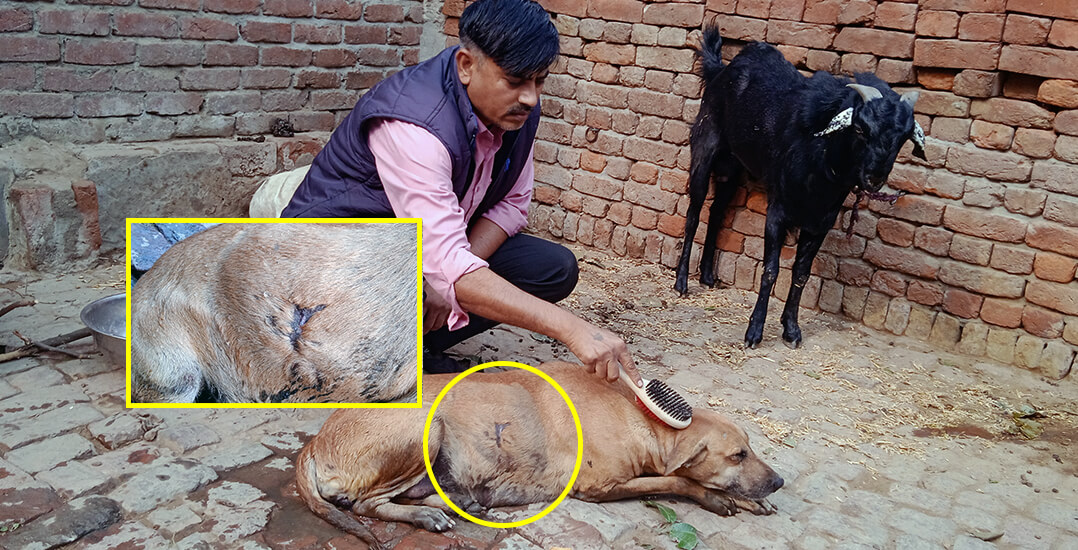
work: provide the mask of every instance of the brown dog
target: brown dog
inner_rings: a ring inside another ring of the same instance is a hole
[[[414,398],[417,376],[417,280],[416,225],[393,223],[226,223],[192,236],[172,246],[134,286],[131,297],[131,370],[132,400],[142,402],[191,402],[198,400],[221,402],[381,402]]]
[[[741,508],[757,513],[774,511],[763,499],[784,485],[781,477],[754,454],[745,432],[717,413],[702,409],[695,410],[690,427],[677,431],[643,415],[628,388],[599,380],[580,366],[552,362],[538,367],[562,385],[578,410],[584,437],[583,463],[570,496],[596,502],[659,494],[682,495],[721,515],[729,515]],[[471,512],[490,507],[553,502],[569,482],[576,454],[575,426],[567,406],[554,388],[532,373],[516,369],[506,372],[473,374],[453,387],[439,405],[431,426],[429,448],[437,480],[456,505]],[[442,531],[454,526],[427,476],[422,458],[422,432],[429,405],[454,375],[424,376],[424,409],[379,410],[343,409],[334,413],[301,453],[296,466],[298,492],[314,513],[375,547],[380,543],[352,514],[410,523],[432,531]]]

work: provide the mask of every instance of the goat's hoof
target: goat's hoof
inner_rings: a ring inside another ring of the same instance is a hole
[[[798,338],[794,340],[789,340],[784,338],[783,340],[785,345],[790,349],[795,350],[799,348],[801,344],[801,340],[802,339]]]
[[[701,284],[710,288],[714,288],[715,284],[714,276],[707,276],[701,275],[700,280]]]
[[[746,338],[745,343],[745,348],[750,349],[758,349],[761,339],[757,339],[754,341],[750,339]]]
[[[687,283],[680,280],[677,280],[673,288],[678,292],[680,296],[686,296],[688,293],[687,287]]]

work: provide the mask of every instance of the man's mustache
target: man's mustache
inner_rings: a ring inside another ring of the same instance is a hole
[[[522,115],[528,115],[532,111],[532,107],[522,105],[518,105],[510,110],[508,113],[509,116]]]

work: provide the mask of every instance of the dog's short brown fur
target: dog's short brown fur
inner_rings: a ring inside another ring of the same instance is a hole
[[[705,409],[695,409],[690,427],[677,431],[646,417],[634,403],[632,393],[621,384],[607,384],[576,364],[554,363],[539,366],[564,388],[578,410],[584,437],[583,462],[571,496],[593,503],[656,494],[682,495],[721,515],[733,514],[741,507],[760,514],[773,511],[763,499],[783,485],[783,479],[753,453],[746,433],[719,414]],[[553,387],[532,373],[515,369],[507,372],[473,374],[454,386],[439,405],[430,430],[430,455],[439,483],[455,504],[472,512],[490,507],[552,502],[569,482],[576,452],[574,424],[567,406]],[[424,376],[424,409],[342,409],[334,413],[301,453],[296,465],[298,492],[315,514],[377,547],[375,537],[352,514],[411,523],[432,531],[448,530],[454,523],[442,510],[447,508],[428,481],[422,457],[422,432],[429,405],[454,375]]]
[[[205,400],[223,402],[381,402],[414,398],[417,376],[417,291],[416,226],[409,224],[382,224],[233,223],[218,225],[181,241],[167,251],[135,285],[132,294],[132,399],[141,402],[193,402],[201,392]]]

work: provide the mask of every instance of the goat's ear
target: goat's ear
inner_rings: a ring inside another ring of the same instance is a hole
[[[914,148],[912,152],[913,155],[923,160],[927,160],[925,150],[925,134],[922,128],[918,122],[914,121],[914,127],[911,139],[914,144]]]
[[[853,108],[851,107],[837,113],[829,123],[826,128],[813,134],[814,136],[819,137],[833,133],[847,128],[852,124],[853,114]]]
[[[913,109],[919,97],[919,91],[909,91],[901,95],[900,100],[904,103],[910,106],[911,109]]]

